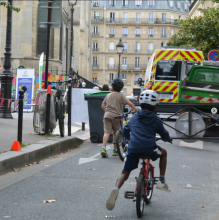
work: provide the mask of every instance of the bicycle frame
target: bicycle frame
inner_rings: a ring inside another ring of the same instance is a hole
[[[148,176],[147,176],[149,168],[150,166],[152,173],[153,184],[155,183],[154,172],[154,166],[151,164],[149,159],[143,159],[142,163],[142,167],[139,174],[140,175],[142,174],[144,178],[145,182],[147,180]],[[147,196],[147,184],[145,184],[145,196]],[[136,195],[137,193],[137,185],[136,183],[135,194]]]

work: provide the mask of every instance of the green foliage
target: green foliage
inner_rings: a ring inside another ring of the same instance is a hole
[[[198,50],[199,50],[203,51],[205,59],[206,59],[208,54],[210,50],[215,49],[219,49],[219,45],[218,41],[219,37],[219,8],[208,8],[206,9],[198,9],[202,12],[203,16],[198,17],[194,17],[193,19],[189,18],[188,20],[180,20],[179,23],[182,28],[179,32],[172,36],[167,44],[169,46],[193,47],[194,47]],[[219,3],[219,0],[214,0],[214,1]]]
[[[12,6],[8,3],[3,1],[0,1],[0,5],[3,5],[5,7],[10,9],[11,10],[15,10],[13,11],[19,12],[20,10],[20,8],[17,8]]]

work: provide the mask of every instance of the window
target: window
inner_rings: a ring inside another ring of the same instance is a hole
[[[140,44],[141,43],[137,42],[135,44],[135,53],[140,53]]]
[[[97,36],[98,34],[98,26],[94,26],[93,33],[94,36]]]
[[[95,0],[94,2],[93,0],[93,7],[99,7],[99,0]]]
[[[215,83],[219,83],[219,73],[214,73],[214,78],[213,82]]]
[[[123,8],[124,6],[128,6],[128,0],[122,0],[122,4]]]
[[[93,52],[98,52],[98,43],[99,42],[95,41],[93,43]]]
[[[135,74],[135,78],[134,83],[136,86],[138,84],[138,80],[140,77],[140,75],[139,74]]]
[[[93,83],[98,83],[97,78],[97,73],[92,73],[92,79]]]
[[[123,53],[127,53],[127,42],[123,42],[124,47],[123,52]]]
[[[166,23],[166,13],[162,13],[162,23]]]
[[[171,14],[171,23],[174,23],[174,14]]]
[[[178,0],[177,5],[179,11],[181,7],[181,1]]]
[[[114,12],[110,12],[110,23],[114,23],[115,21],[115,13]]]
[[[185,11],[188,11],[188,2],[185,2]]]
[[[179,19],[180,21],[181,17],[179,14]]]
[[[141,23],[141,13],[136,13],[136,23]]]
[[[162,31],[161,38],[166,38],[166,28],[162,28]]]
[[[171,29],[171,36],[173,36],[175,32],[175,30],[173,29]]]
[[[148,53],[152,53],[153,51],[153,43],[149,42],[148,45]]]
[[[153,38],[153,28],[149,28],[148,31],[148,38]]]
[[[109,52],[114,52],[114,42],[110,42],[109,45]]]
[[[109,3],[110,6],[113,7],[115,6],[116,0],[110,0]]]
[[[135,6],[137,7],[141,7],[142,5],[142,0],[135,0]]]
[[[173,1],[170,1],[170,7],[173,8]]]
[[[113,83],[112,82],[114,78],[114,74],[113,73],[109,73],[109,83]]]
[[[110,27],[110,37],[114,37],[115,35],[115,28],[114,27]]]
[[[136,28],[135,31],[135,36],[136,38],[140,38],[141,33],[141,29],[140,28]]]
[[[213,72],[198,72],[196,76],[196,81],[201,82],[205,82],[212,83],[213,81]],[[216,78],[217,80],[217,77]]]
[[[126,74],[121,74],[122,78],[122,80],[126,80]]]
[[[153,13],[149,13],[149,23],[154,23],[154,14]]]
[[[92,78],[92,82],[94,83],[98,83],[97,78]]]
[[[109,69],[114,69],[114,57],[109,57]]]
[[[140,57],[135,57],[135,69],[140,69]]]
[[[122,57],[122,69],[127,69],[127,57]]]
[[[122,36],[123,38],[127,38],[128,34],[128,28],[124,28],[122,29],[123,33],[122,31]]]
[[[123,23],[128,23],[128,13],[123,13]]]
[[[156,69],[155,78],[157,80],[178,81],[180,80],[181,71],[181,67],[182,63],[181,61],[173,61],[161,60],[159,61],[158,61]]]
[[[93,57],[93,68],[97,68],[97,57]]]
[[[166,43],[162,42],[161,45],[161,47],[166,46]]]
[[[95,21],[99,21],[99,12],[98,11],[94,11],[93,13],[94,19]]]
[[[154,5],[154,0],[149,0],[148,3],[149,7],[153,7]]]

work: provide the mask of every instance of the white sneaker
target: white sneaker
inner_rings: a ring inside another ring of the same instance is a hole
[[[106,208],[109,210],[113,210],[114,209],[116,200],[118,196],[119,190],[117,189],[113,189],[108,199],[106,204]]]
[[[159,182],[156,184],[156,188],[164,191],[171,192],[171,190],[168,185],[167,183],[163,183]]]

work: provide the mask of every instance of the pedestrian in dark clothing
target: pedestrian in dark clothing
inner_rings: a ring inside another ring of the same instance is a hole
[[[106,84],[104,84],[102,88],[102,91],[109,91],[110,90],[108,85]]]

